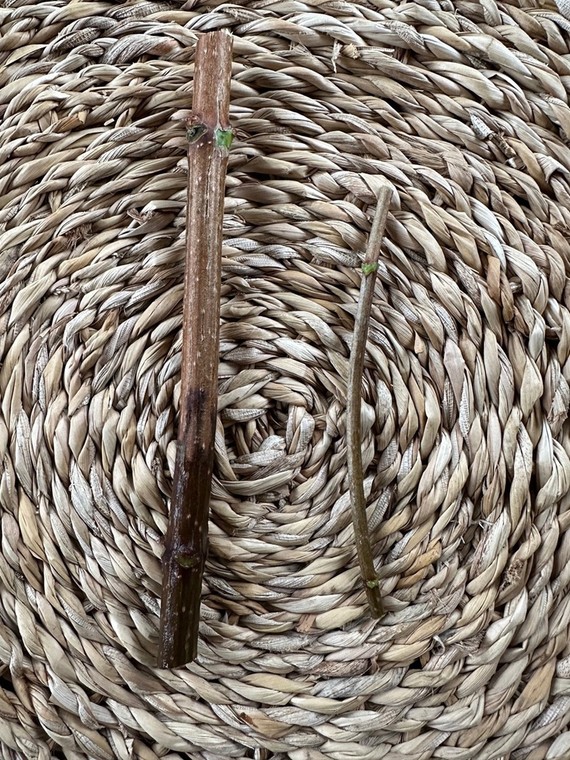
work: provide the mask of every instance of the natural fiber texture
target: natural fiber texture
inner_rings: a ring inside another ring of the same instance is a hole
[[[261,760],[561,760],[570,754],[570,426],[566,419],[570,398],[570,108],[570,4],[565,0],[391,2],[387,0],[256,0],[239,5],[208,3],[0,1],[0,662],[0,741],[2,758]],[[224,26],[235,34],[231,116],[238,137],[231,149],[227,187],[217,449],[199,657],[191,667],[155,670],[161,558],[174,456],[179,384],[186,171],[184,117],[190,109],[196,35]],[[346,472],[345,406],[348,360],[365,248],[378,187],[387,180],[394,187],[371,319],[363,382],[363,457],[373,545],[387,615],[379,621],[369,618],[355,554]]]

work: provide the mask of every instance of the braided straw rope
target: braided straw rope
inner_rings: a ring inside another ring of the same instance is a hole
[[[570,241],[570,3],[566,0],[457,1],[254,0],[244,3],[0,1],[0,741],[2,759],[128,760],[256,758],[260,760],[561,760],[570,756],[570,423]],[[238,136],[231,151],[227,186],[216,468],[198,662],[172,671],[155,669],[162,551],[174,457],[180,364],[186,170],[183,118],[190,108],[196,36],[219,27],[234,32],[232,120]],[[363,384],[363,456],[369,521],[386,616],[378,622],[369,617],[355,553],[346,468],[346,381],[364,252],[378,188],[388,181],[394,188],[371,317]]]

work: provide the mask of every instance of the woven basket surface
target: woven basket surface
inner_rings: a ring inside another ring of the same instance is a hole
[[[570,2],[566,0],[419,0],[261,0],[239,3],[3,0],[0,4],[0,754],[4,760],[220,760],[228,758],[274,760],[561,760],[570,757],[570,426],[567,420],[570,398]],[[225,204],[218,432],[198,661],[182,669],[156,669],[162,542],[167,523],[179,402],[187,166],[184,118],[191,108],[196,38],[203,32],[222,28],[234,33],[231,121],[237,133],[230,154]],[[378,188],[388,181],[393,191],[370,323],[363,382],[363,454],[371,538],[387,614],[378,622],[368,615],[355,553],[346,468],[346,386],[361,270]]]

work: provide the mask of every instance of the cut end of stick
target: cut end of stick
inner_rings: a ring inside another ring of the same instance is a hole
[[[371,616],[376,619],[382,618],[385,612],[380,592],[378,579],[376,577],[374,580],[366,582],[366,596]]]

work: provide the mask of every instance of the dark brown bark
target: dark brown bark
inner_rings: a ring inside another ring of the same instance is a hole
[[[177,667],[192,661],[197,653],[202,579],[207,551],[207,535],[217,409],[222,231],[226,168],[232,134],[229,125],[232,38],[225,30],[202,35],[197,44],[192,115],[188,122],[188,202],[180,416],[171,509],[163,559],[163,582],[158,663],[160,667]]]

